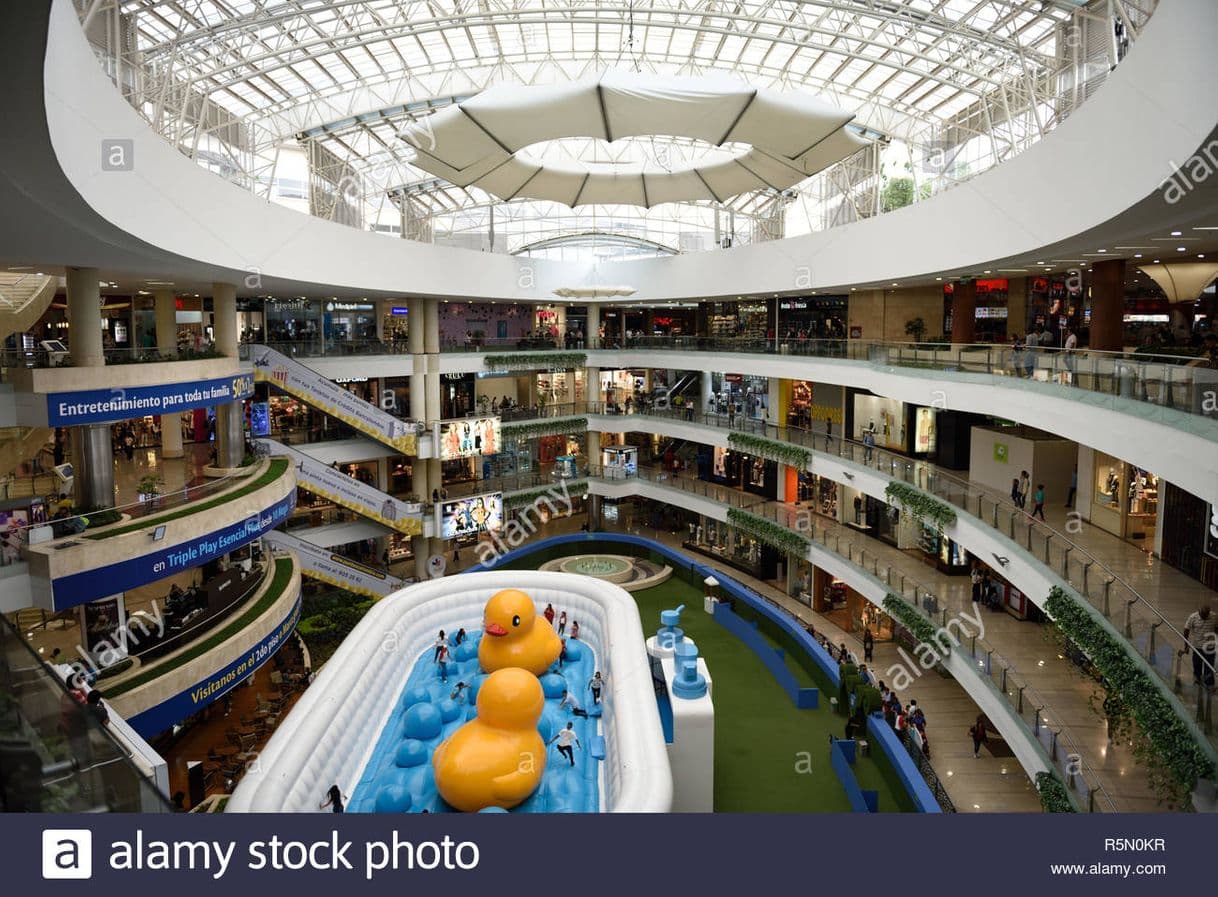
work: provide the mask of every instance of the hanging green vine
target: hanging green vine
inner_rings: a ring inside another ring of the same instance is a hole
[[[570,435],[587,431],[587,417],[559,417],[547,419],[526,421],[518,423],[503,424],[501,429],[502,439],[525,440],[546,436],[561,435]]]
[[[919,644],[925,644],[937,653],[941,653],[943,649],[939,636],[939,629],[912,605],[893,593],[888,593],[881,604],[885,612],[909,632]]]
[[[730,447],[748,454],[787,464],[795,467],[806,468],[811,460],[811,452],[805,448],[750,434],[731,432],[727,438]]]
[[[1110,723],[1110,738],[1132,740],[1134,757],[1147,768],[1150,785],[1162,800],[1173,806],[1184,806],[1198,779],[1212,776],[1214,766],[1207,753],[1198,742],[1189,724],[1180,716],[1148,672],[1132,657],[1133,648],[1114,635],[1089,611],[1058,587],[1053,587],[1045,603],[1045,608],[1057,628],[1088,657],[1107,692],[1102,708]]]
[[[950,505],[914,487],[902,482],[892,481],[885,487],[885,495],[890,505],[895,503],[921,523],[932,523],[940,533],[948,526],[955,523],[957,516],[955,509]]]
[[[555,501],[564,500],[563,487],[560,483],[548,487],[528,490],[514,493],[504,496],[504,506],[510,509],[530,504],[544,497]],[[588,492],[589,486],[586,481],[574,482],[567,481],[565,488],[565,498],[574,498],[582,496]]]
[[[728,508],[727,519],[731,525],[762,542],[789,554],[806,556],[811,539],[796,530],[789,529],[767,519],[736,508]]]
[[[1047,813],[1075,813],[1076,811],[1065,785],[1053,773],[1042,771],[1035,775],[1035,784],[1043,811]]]
[[[558,369],[571,369],[585,366],[587,359],[586,353],[578,352],[555,352],[538,353],[489,353],[484,356],[486,367],[493,369],[533,369],[537,368]]]

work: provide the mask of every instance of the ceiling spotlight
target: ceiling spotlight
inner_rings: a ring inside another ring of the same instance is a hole
[[[1140,253],[1136,253],[1134,256],[1134,258],[1142,258],[1142,254]]]
[[[1184,252],[1186,251],[1186,247],[1180,246],[1182,247],[1177,247],[1177,251],[1180,252]]]
[[[1181,231],[1175,230],[1177,231],[1172,231],[1170,235],[1174,237],[1178,237],[1182,235]]]

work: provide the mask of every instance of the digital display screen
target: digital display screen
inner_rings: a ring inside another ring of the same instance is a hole
[[[269,437],[271,430],[270,425],[269,402],[253,402],[250,407],[250,428],[252,437]]]
[[[483,417],[439,422],[436,426],[436,438],[441,460],[451,460],[466,457],[497,454],[501,448],[500,417]]]
[[[447,540],[489,531],[496,531],[503,528],[503,507],[502,492],[496,492],[443,502],[438,506],[436,526],[441,538]]]

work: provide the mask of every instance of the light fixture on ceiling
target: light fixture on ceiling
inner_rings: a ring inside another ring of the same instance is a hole
[[[1182,232],[1177,230],[1171,232],[1170,236],[1175,237],[1177,237],[1182,236]]]

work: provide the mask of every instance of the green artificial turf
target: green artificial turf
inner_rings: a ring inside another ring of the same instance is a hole
[[[151,517],[138,518],[132,524],[85,536],[92,540],[102,540],[115,536],[147,529],[172,520],[191,515],[202,513],[251,493],[273,482],[285,473],[291,463],[286,459],[273,459],[265,472],[240,488],[223,494],[203,503],[185,505],[174,511]]]
[[[711,673],[715,711],[715,812],[850,812],[846,794],[829,763],[828,736],[843,737],[846,718],[833,713],[822,686],[819,709],[800,711],[753,652],[703,611],[702,590],[675,575],[662,585],[632,593],[638,605],[645,634],[652,634],[659,626],[659,611],[686,605],[680,621],[683,631],[694,640]],[[854,769],[862,788],[878,790],[880,812],[910,810],[908,798],[872,758],[859,758]],[[788,652],[785,660],[801,685],[821,687],[805,666]],[[508,566],[520,569],[535,569],[539,560],[530,558]]]

